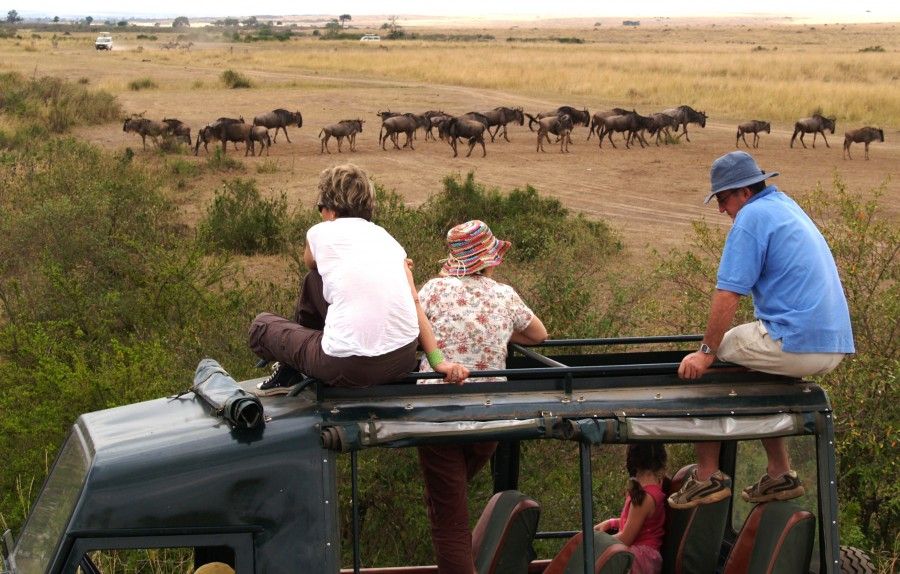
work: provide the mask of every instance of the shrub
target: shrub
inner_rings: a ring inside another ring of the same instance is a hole
[[[146,77],[131,81],[128,85],[129,89],[133,91],[139,91],[143,89],[154,89],[159,86],[151,79]]]
[[[251,83],[249,79],[241,73],[228,69],[221,74],[221,79],[226,86],[232,89],[245,88],[251,88]]]
[[[0,74],[0,91],[3,95],[0,101],[0,110],[19,120],[34,121],[57,133],[61,133],[76,125],[104,123],[120,117],[122,110],[115,97],[104,91],[89,92],[83,84],[66,82],[58,78],[45,77],[28,80],[16,72]]]
[[[277,253],[284,244],[287,215],[287,202],[283,193],[276,199],[262,199],[253,180],[236,179],[225,183],[223,188],[217,192],[215,198],[199,228],[201,240],[210,248],[231,251],[242,254],[267,253]]]
[[[225,257],[207,258],[178,227],[175,208],[160,194],[161,174],[141,170],[129,162],[70,139],[50,139],[28,150],[14,149],[3,155],[0,171],[5,190],[0,196],[0,304],[0,378],[5,386],[0,398],[0,505],[0,521],[17,530],[64,434],[79,413],[170,394],[188,387],[198,356],[230,357],[237,368],[250,360],[234,335],[242,331],[253,306],[268,296],[245,287],[237,289],[222,284],[222,278],[235,276]]]
[[[859,52],[865,53],[870,52],[885,52],[885,50],[882,46],[878,45],[874,46],[871,46],[860,49]]]
[[[265,159],[257,164],[256,169],[257,173],[263,174],[268,173],[277,173],[279,170],[279,165],[277,160]]]
[[[206,161],[207,167],[215,171],[244,171],[245,167],[241,161],[230,157],[223,153],[221,146],[214,144],[214,152]]]

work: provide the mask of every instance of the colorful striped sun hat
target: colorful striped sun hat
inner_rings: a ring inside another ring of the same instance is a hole
[[[479,220],[472,220],[454,227],[447,233],[447,243],[450,251],[449,258],[442,260],[443,264],[440,274],[444,276],[463,276],[476,273],[486,268],[502,264],[504,254],[511,246],[511,242],[497,239],[486,224]]]

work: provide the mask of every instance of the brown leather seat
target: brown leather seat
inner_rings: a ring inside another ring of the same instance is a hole
[[[662,574],[714,574],[718,565],[720,550],[728,517],[730,499],[726,498],[715,503],[698,506],[690,509],[678,510],[669,507],[667,511],[666,531],[661,552],[663,559]],[[671,492],[677,492],[688,478],[696,465],[688,465],[679,470],[672,479]]]
[[[725,564],[724,574],[792,574],[809,572],[809,568],[816,526],[815,516],[809,512],[790,502],[775,501],[756,505],[747,518]]]
[[[611,535],[604,532],[594,531],[594,574],[624,574],[629,572],[633,560],[633,556],[628,548]],[[544,574],[583,574],[583,536],[581,532],[569,539],[542,573]]]
[[[536,501],[515,490],[498,492],[490,499],[476,524],[472,537],[475,565],[477,574],[498,574],[520,572],[527,572],[528,565],[535,555],[531,545],[535,535],[540,514],[540,506]]]

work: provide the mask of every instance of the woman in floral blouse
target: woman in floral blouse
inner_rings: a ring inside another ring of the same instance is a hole
[[[427,282],[419,291],[420,302],[433,327],[438,344],[446,359],[476,370],[504,369],[508,343],[537,344],[547,339],[547,332],[542,322],[521,299],[513,288],[493,279],[493,272],[511,245],[508,241],[498,240],[483,221],[473,220],[453,227],[446,236],[450,254],[444,263],[439,276]],[[492,456],[497,442],[460,445],[432,445],[419,447],[419,458],[425,484],[425,496],[439,572],[456,574],[475,572],[467,507],[467,483]],[[497,381],[503,378],[476,378],[467,382]],[[422,361],[421,371],[430,371],[427,361]],[[423,379],[422,383],[443,382]]]

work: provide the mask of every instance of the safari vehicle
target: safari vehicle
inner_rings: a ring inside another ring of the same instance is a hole
[[[756,505],[744,518],[738,496],[688,510],[669,511],[663,573],[828,573],[873,571],[870,561],[858,551],[839,547],[832,408],[824,390],[815,384],[717,363],[703,379],[688,383],[677,379],[676,370],[685,350],[609,350],[652,348],[673,349],[700,340],[700,336],[548,341],[537,347],[511,346],[506,370],[474,372],[473,376],[507,376],[508,382],[455,385],[414,385],[414,379],[364,390],[300,384],[285,396],[256,398],[249,393],[259,379],[238,383],[216,362],[205,358],[197,368],[192,392],[81,415],[73,426],[17,540],[6,532],[5,571],[13,574],[100,573],[91,553],[113,549],[192,548],[195,565],[221,560],[232,564],[238,574],[373,572],[380,574],[437,572],[435,565],[400,565],[364,570],[359,541],[358,455],[366,449],[487,440],[502,441],[493,462],[494,495],[473,534],[478,572],[627,572],[632,559],[627,549],[600,532],[579,542],[576,533],[590,530],[600,517],[593,516],[592,446],[654,440],[676,443],[724,440],[720,465],[739,485],[754,481],[761,471],[759,459],[748,464],[746,452],[763,437],[786,436],[808,452],[802,471],[807,490],[805,499]],[[518,491],[521,441],[553,440],[579,454],[580,513],[572,508],[570,530],[540,531],[540,502]],[[353,564],[341,564],[337,457],[349,457]],[[531,541],[543,538],[572,539],[557,556],[530,556]],[[683,469],[672,478],[676,484],[688,469]]]
[[[360,39],[361,42],[365,42],[380,41],[381,39],[379,35],[375,34],[364,34]]]
[[[110,34],[105,32],[99,34],[95,41],[95,46],[96,50],[112,50],[113,46],[113,40]]]

